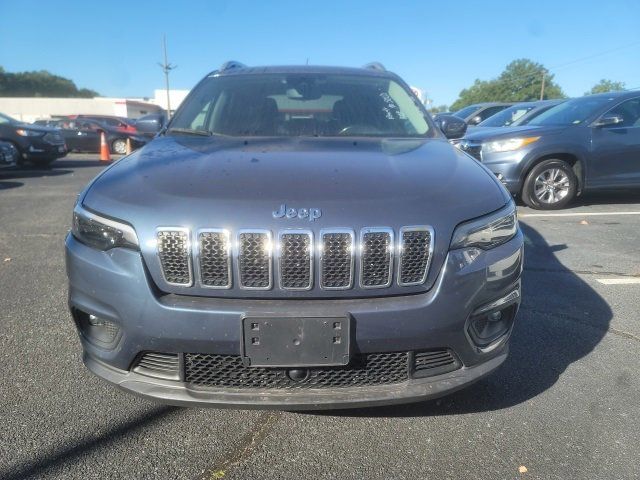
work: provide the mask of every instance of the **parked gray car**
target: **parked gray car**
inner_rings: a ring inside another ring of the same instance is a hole
[[[453,115],[463,119],[469,126],[475,126],[505,109],[513,105],[513,102],[486,102],[484,103],[480,103],[467,106],[453,113]]]
[[[544,112],[523,126],[468,133],[458,146],[480,161],[494,173],[513,195],[519,195],[526,204],[533,208],[544,209],[557,209],[565,207],[580,193],[589,190],[640,187],[640,91],[598,94],[568,100]]]
[[[284,67],[249,68],[231,61],[205,77],[190,93],[166,128],[147,145],[104,170],[79,196],[73,212],[73,229],[65,240],[70,308],[80,336],[86,366],[98,376],[126,390],[172,404],[297,409],[356,407],[423,400],[455,391],[487,375],[504,361],[521,294],[523,242],[512,197],[489,170],[450,144],[402,79],[380,68]]]
[[[481,122],[476,127],[471,127],[466,133],[478,132],[483,129],[525,125],[530,121],[551,108],[565,101],[564,99],[555,99],[553,100],[546,100],[531,102],[524,102],[516,104],[501,111]]]

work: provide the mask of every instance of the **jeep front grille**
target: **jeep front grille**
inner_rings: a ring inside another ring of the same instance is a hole
[[[267,290],[272,288],[275,280],[278,287],[285,290],[310,290],[317,286],[324,290],[347,290],[357,285],[364,289],[389,287],[395,282],[400,286],[422,285],[426,280],[433,253],[434,234],[432,228],[427,226],[401,227],[396,238],[393,229],[385,227],[368,227],[361,229],[358,236],[350,229],[323,229],[316,238],[310,230],[282,230],[275,236],[269,230],[245,229],[233,234],[223,229],[200,229],[194,237],[196,247],[192,251],[189,230],[182,228],[159,228],[157,234],[157,251],[163,276],[166,282],[171,285],[226,289],[237,287],[242,289]],[[274,260],[277,268],[274,273]]]
[[[307,290],[312,288],[313,276],[312,232],[298,232],[286,231],[280,233],[279,252],[280,287],[284,289],[301,290]]]
[[[360,285],[365,288],[387,287],[391,284],[393,261],[393,230],[382,228],[370,228],[362,230],[360,240],[361,252]]]
[[[157,233],[157,248],[164,276],[167,283],[175,285],[190,286],[192,282],[191,251],[188,229],[179,228],[168,228],[164,229],[159,229]]]
[[[238,236],[238,266],[240,287],[246,289],[267,289],[271,288],[272,270],[272,248],[271,233],[267,231],[241,231]]]
[[[398,279],[398,283],[405,286],[421,284],[425,281],[432,252],[432,230],[427,227],[403,227],[400,232],[401,249]]]
[[[226,230],[211,230],[200,231],[198,239],[200,274],[200,280],[203,286],[211,288],[231,288],[231,260],[230,256],[231,248],[229,234]]]
[[[322,288],[327,289],[347,289],[351,288],[353,283],[354,251],[354,233],[348,230],[336,230],[334,231],[325,231],[321,232],[321,274],[320,278]]]

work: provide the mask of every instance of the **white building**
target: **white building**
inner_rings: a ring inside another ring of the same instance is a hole
[[[30,97],[0,97],[0,112],[8,115],[21,121],[29,123],[39,119],[45,119],[57,116],[80,114],[111,115],[132,118],[136,118],[146,114],[159,112],[163,109],[152,100],[148,101],[141,99],[111,98],[100,97],[90,98],[52,98]]]
[[[169,100],[172,113],[176,110],[191,90],[171,89],[169,91]],[[149,100],[156,105],[160,106],[163,110],[167,111],[167,93],[166,89],[155,89],[154,92],[154,98]]]

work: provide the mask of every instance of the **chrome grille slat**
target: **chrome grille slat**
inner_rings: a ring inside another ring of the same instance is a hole
[[[400,228],[399,243],[398,281],[398,285],[405,286],[418,285],[423,283],[426,279],[433,251],[434,234],[432,228],[427,226],[412,226]]]
[[[320,264],[320,287],[326,290],[338,290],[349,289],[353,286],[354,268],[354,234],[352,230],[346,229],[334,229],[330,230],[322,230],[320,236],[321,247]]]
[[[267,230],[242,230],[238,233],[237,254],[238,258],[237,262],[238,266],[239,284],[241,289],[266,290],[272,288],[272,252],[273,248],[272,243],[271,232]]]
[[[394,243],[393,240],[393,230],[388,228],[381,227],[379,228],[365,228],[361,230],[360,239],[360,286],[363,288],[382,288],[390,286],[392,280],[393,258]]]
[[[313,284],[313,237],[312,232],[299,230],[288,230],[280,232],[279,243],[279,276],[280,288],[290,290],[308,290],[312,288]]]
[[[231,288],[231,245],[229,231],[222,229],[205,229],[198,232],[198,249],[200,281],[203,287],[210,288]]]
[[[179,227],[164,227],[158,229],[156,234],[157,244],[157,253],[159,257],[164,277],[167,283],[172,285],[191,286],[193,282],[190,237],[188,229]]]

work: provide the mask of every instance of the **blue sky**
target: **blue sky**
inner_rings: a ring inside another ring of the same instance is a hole
[[[205,74],[230,58],[251,65],[280,64],[310,64],[358,66],[376,59],[410,83],[426,90],[436,104],[453,103],[461,89],[470,85],[475,78],[487,79],[497,76],[510,60],[525,57],[545,64],[568,95],[581,95],[602,77],[625,82],[628,88],[640,87],[640,0],[598,1],[587,0],[522,2],[518,1],[405,1],[401,0],[333,1],[298,0],[294,1],[194,1],[164,2],[122,2],[0,0],[0,63],[7,71],[46,70],[73,79],[79,87],[91,88],[106,96],[152,96],[154,88],[163,88],[163,75],[156,63],[161,60],[161,34],[167,34],[170,61],[179,66],[171,75],[172,88],[190,88]]]

